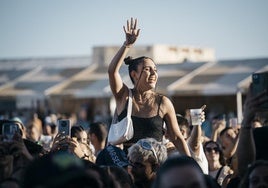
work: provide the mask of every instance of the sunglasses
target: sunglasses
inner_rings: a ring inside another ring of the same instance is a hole
[[[218,147],[207,147],[204,149],[208,152],[212,152],[212,150],[213,150],[217,153],[220,151]]]
[[[159,160],[156,154],[156,152],[152,145],[150,145],[152,144],[146,141],[141,140],[137,142],[143,149],[150,151],[152,151],[153,154],[157,162],[158,165],[159,161]]]

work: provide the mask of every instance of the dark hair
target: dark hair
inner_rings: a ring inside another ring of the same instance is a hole
[[[208,141],[203,144],[204,152],[205,150],[206,146],[211,143],[216,145],[219,150],[219,161],[222,166],[226,165],[226,164],[223,152],[221,146],[216,142],[212,140],[210,140]]]
[[[221,187],[218,183],[215,178],[214,179],[211,175],[205,174],[204,175],[206,182],[206,184],[207,188],[221,188]]]
[[[118,187],[133,187],[133,182],[130,175],[124,168],[116,166],[101,166],[107,173],[107,175],[111,177],[111,179],[119,184],[121,185]]]
[[[253,171],[254,170],[259,167],[261,166],[265,166],[268,167],[268,161],[266,160],[258,160],[249,165],[247,170],[240,183],[240,184],[239,188],[244,188],[249,187],[249,177],[250,175]]]
[[[180,114],[176,114],[177,121],[179,125],[182,125],[189,126],[189,123],[187,119],[185,118]]]
[[[41,157],[37,158],[31,162],[26,168],[22,178],[22,188],[49,187],[95,187],[97,188],[104,187],[100,174],[92,172],[89,168],[85,169],[84,163],[81,159],[69,153],[65,152],[58,152],[54,153],[50,153]]]
[[[186,156],[172,156],[174,157],[169,157],[160,167],[157,173],[157,176],[153,184],[153,188],[157,188],[162,186],[161,179],[164,174],[171,169],[178,167],[191,166],[189,167],[194,168],[198,170],[202,175],[204,179],[204,182],[206,182],[205,178],[203,174],[203,172],[201,168],[197,162],[192,157]]]
[[[226,127],[220,132],[219,136],[221,136],[226,132],[229,130],[233,130],[233,128],[231,127]]]
[[[7,177],[9,178],[2,179],[0,182],[0,187],[6,187],[7,185],[5,184],[11,183],[16,184],[19,188],[21,186],[21,182],[17,179],[12,177]]]
[[[106,140],[108,134],[107,125],[105,123],[99,122],[95,122],[90,125],[89,134],[95,134],[98,140],[99,141],[101,142]]]
[[[133,78],[132,78],[130,73],[133,71],[137,71],[139,65],[145,61],[147,59],[149,59],[153,61],[151,58],[144,56],[139,57],[137,58],[133,58],[130,56],[128,56],[128,57],[124,59],[125,64],[128,65],[128,69],[130,78],[133,84],[134,82]]]
[[[84,131],[85,131],[83,127],[81,126],[72,126],[71,129],[71,137],[76,137],[76,134],[81,132]]]

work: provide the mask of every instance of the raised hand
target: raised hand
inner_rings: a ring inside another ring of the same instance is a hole
[[[262,92],[257,95],[253,95],[253,91],[252,84],[249,86],[249,90],[243,107],[243,123],[242,121],[243,126],[250,126],[251,123],[254,117],[255,113],[259,110],[259,106],[262,104],[267,102],[268,100],[267,91],[266,90]]]
[[[137,39],[139,35],[140,29],[137,29],[137,19],[134,20],[132,17],[131,20],[127,20],[127,25],[125,26],[123,26],[124,31],[126,36],[126,40],[124,44],[127,47],[129,47],[134,44]]]

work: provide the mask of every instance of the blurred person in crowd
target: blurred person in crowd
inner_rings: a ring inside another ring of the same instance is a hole
[[[21,119],[17,117],[14,117],[10,119],[10,121],[16,124],[17,124],[18,127],[20,131],[20,134],[24,140],[26,137],[26,135],[27,129],[24,124],[21,120]]]
[[[39,118],[37,113],[33,113],[32,112],[31,117],[28,123],[27,124],[27,125],[31,125],[35,126],[37,130],[39,133],[40,134],[44,133],[43,132],[43,124],[41,119]]]
[[[256,114],[260,112],[260,105],[265,104],[263,103],[268,103],[267,90],[265,90],[257,94],[253,94],[253,86],[254,85],[250,84],[246,99],[243,106],[243,119],[241,124],[241,128],[239,134],[239,140],[237,148],[237,158],[238,164],[234,174],[232,178],[227,187],[230,188],[234,187],[238,187],[238,185],[241,179],[245,174],[248,170],[248,165],[253,164],[255,160],[268,160],[267,144],[266,143],[268,130],[267,127],[254,128],[252,123],[256,115]],[[266,111],[262,109],[262,114]],[[248,187],[254,187],[252,184],[252,186],[248,185]]]
[[[58,152],[56,153],[51,153],[35,160],[29,164],[25,171],[23,178],[22,187],[25,188],[34,188],[38,187],[55,188],[66,188],[87,187],[102,188],[106,187],[104,183],[100,173],[96,170],[92,168],[86,168],[83,161],[77,157],[66,152]]]
[[[81,126],[87,131],[89,130],[90,124],[88,120],[88,116],[87,109],[85,106],[83,106],[79,109],[77,117],[77,122],[76,124]]]
[[[262,160],[258,160],[249,165],[249,166],[245,174],[240,183],[239,188],[267,188],[268,186],[268,161]]]
[[[212,140],[216,142],[220,141],[219,140],[220,132],[227,127],[226,126],[227,123],[225,119],[225,115],[218,115],[214,117],[213,116],[211,124],[212,128],[211,139]]]
[[[60,151],[63,151],[71,153],[82,159],[92,161],[90,162],[95,162],[96,156],[95,158],[94,153],[91,149],[87,141],[87,135],[84,129],[80,126],[72,126],[70,135],[66,135],[63,133],[58,133],[54,139],[51,150],[52,153]]]
[[[13,178],[7,178],[1,181],[0,182],[0,188],[20,188],[21,186],[20,180],[19,182],[17,179]]]
[[[257,117],[253,119],[252,124],[253,129],[254,128],[258,128],[263,126],[262,121],[261,122],[260,118]]]
[[[88,136],[86,132],[82,126],[72,126],[71,129],[71,138],[76,137],[77,141],[81,143],[88,144]]]
[[[160,142],[158,142],[153,138],[148,138],[144,139],[141,139],[130,147],[128,152],[129,168],[129,172],[133,179],[134,183],[136,187],[150,187],[156,176],[157,172],[159,168],[164,162],[167,158],[167,154],[165,145]]]
[[[46,116],[45,120],[44,121],[43,133],[40,136],[40,138],[39,142],[43,147],[46,151],[50,151],[51,147],[52,147],[53,140],[56,134],[57,130],[57,125],[56,125],[54,120],[50,117],[52,116]]]
[[[185,140],[187,140],[190,136],[191,132],[193,128],[194,127],[190,125],[188,120],[180,115],[181,114],[176,114],[176,116],[179,128]],[[178,150],[176,148],[173,143],[169,140],[169,137],[167,132],[165,132],[165,139],[167,150],[168,156],[179,154]]]
[[[209,167],[209,175],[213,177],[217,182],[220,186],[224,187],[227,185],[228,181],[228,179],[233,172],[233,171],[229,166],[225,164],[225,161],[224,156],[219,144],[218,143],[211,140],[204,143],[204,148],[205,154],[207,158]]]
[[[132,118],[134,130],[134,134],[133,138],[124,144],[124,147],[129,147],[141,139],[149,137],[154,138],[158,141],[162,141],[164,132],[163,129],[163,123],[165,122],[170,139],[181,154],[190,155],[188,147],[179,129],[177,124],[175,110],[173,105],[169,98],[160,94],[155,91],[158,78],[157,68],[155,63],[151,58],[142,56],[134,59],[131,57],[125,58],[130,48],[133,46],[139,35],[140,31],[137,27],[137,20],[132,18],[127,21],[127,25],[123,27],[124,29],[126,40],[119,50],[113,58],[108,68],[109,81],[111,90],[115,98],[116,104],[116,111],[119,121],[125,117],[127,113],[126,107],[128,102],[129,92],[129,88],[123,81],[119,71],[123,61],[128,65],[130,79],[131,79],[135,88],[131,89],[133,96]]]
[[[134,186],[133,182],[131,178],[131,177],[126,170],[120,167],[116,166],[102,166],[103,169],[107,172],[108,176],[110,176],[114,183],[116,188],[133,188]]]
[[[90,139],[90,141],[94,147],[95,151],[95,156],[97,157],[100,152],[100,151],[104,149],[106,145],[106,141],[108,133],[108,130],[107,125],[101,122],[96,122],[92,123],[88,132]]]
[[[198,164],[192,157],[184,156],[173,156],[169,158],[163,163],[158,171],[156,178],[153,184],[153,188],[165,188],[184,187],[205,188],[207,188],[206,180],[205,175],[204,175],[202,170]]]
[[[38,128],[34,123],[30,123],[32,124],[28,124],[26,132],[26,137],[27,139],[32,141],[36,143],[38,143],[40,140],[42,134]]]
[[[51,117],[49,116],[48,115],[45,119],[43,133],[44,135],[48,135],[52,137],[53,139],[57,133],[57,124],[53,122]]]
[[[237,168],[237,162],[236,153],[238,142],[238,134],[234,128],[232,127],[225,127],[220,133],[219,139],[226,163],[229,166],[234,170]]]
[[[237,162],[235,158],[235,154],[237,146],[238,140],[238,135],[237,130],[232,127],[227,127],[226,122],[225,116],[224,114],[222,115],[218,115],[213,118],[212,123],[212,131],[211,140],[220,144],[224,155],[225,161],[226,159],[226,164],[232,168],[234,171],[234,167],[235,169],[237,165]]]
[[[252,123],[256,115],[259,111],[259,107],[264,103],[268,103],[267,91],[266,90],[256,95],[253,94],[253,87],[251,83],[249,88],[245,102],[243,106],[243,118],[239,135],[239,140],[237,148],[237,160],[238,162],[237,169],[231,181],[228,186],[231,187],[238,187],[239,182],[244,176],[248,169],[248,165],[252,164],[256,160],[268,160],[267,144],[266,144],[268,129],[264,126],[265,127],[254,128]],[[264,112],[264,110],[261,111]]]
[[[31,154],[31,155],[36,156],[42,155],[44,151],[42,147],[35,142],[27,138],[26,133],[27,135],[27,129],[23,123],[18,119],[17,118],[13,118],[10,120],[2,120],[1,122],[1,126],[0,128],[2,133],[2,126],[4,123],[5,122],[7,123],[16,125],[17,129],[16,133],[17,132],[19,136],[20,137],[21,137],[24,143],[28,150]]]
[[[81,148],[85,154],[85,157],[89,158],[90,161],[95,162],[96,156],[95,158],[93,148],[90,147],[90,144],[86,130],[81,126],[76,125],[71,127],[71,138],[75,138],[78,142]]]
[[[42,150],[41,146],[39,146],[33,143],[32,142],[22,138],[22,133],[18,127],[17,131],[13,133],[12,138],[11,138],[7,140],[5,138],[5,133],[2,133],[2,127],[4,124],[11,123],[15,125],[19,125],[14,121],[6,120],[1,120],[0,149],[0,180],[3,180],[7,178],[13,178],[19,181],[21,180],[22,173],[23,173],[25,168],[30,161],[34,159],[34,157],[37,157],[37,149],[40,153]],[[28,150],[31,149],[31,151]]]
[[[191,155],[198,163],[202,169],[205,174],[208,174],[208,162],[203,149],[203,144],[202,146],[203,139],[201,125],[198,125],[194,126],[189,124],[188,120],[181,115],[177,113],[177,120],[179,127],[178,127],[180,130],[183,136],[189,147]],[[173,144],[169,142],[167,145],[167,148],[169,156],[176,154],[179,154],[177,150],[175,149],[174,144],[172,148],[169,146]],[[202,114],[200,114],[200,118],[202,119],[202,123],[205,119],[204,111]],[[205,105],[201,108],[204,110],[205,106]],[[168,139],[168,135],[167,133],[167,137]]]

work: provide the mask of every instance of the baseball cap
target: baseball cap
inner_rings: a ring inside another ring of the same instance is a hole
[[[96,159],[96,164],[102,166],[114,166],[125,167],[129,165],[126,153],[124,151],[117,147],[113,145],[108,145],[99,153]]]

